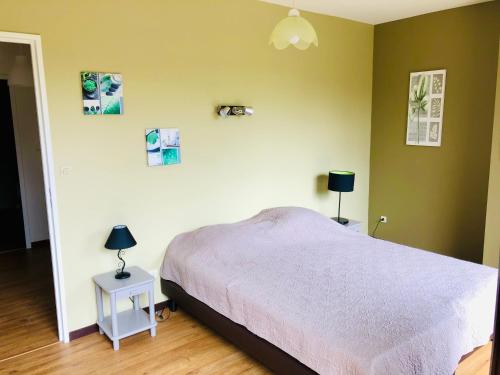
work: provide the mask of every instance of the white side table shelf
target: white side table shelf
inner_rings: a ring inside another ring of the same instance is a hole
[[[151,336],[156,336],[156,327],[154,303],[154,277],[145,271],[138,267],[131,267],[126,270],[131,273],[130,278],[121,280],[115,279],[115,271],[98,275],[93,277],[95,287],[98,317],[97,323],[101,334],[105,333],[113,342],[114,351],[119,349],[119,340],[132,335],[149,329]],[[133,298],[133,309],[117,313],[116,301],[121,298]],[[103,306],[103,290],[110,296],[111,315],[104,317]],[[142,310],[139,303],[139,296],[144,293],[148,293],[149,309],[149,314]]]

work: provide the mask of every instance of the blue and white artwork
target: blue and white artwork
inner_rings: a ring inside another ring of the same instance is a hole
[[[180,141],[179,130],[174,128],[163,129],[157,128],[150,129],[146,129],[146,140],[148,164],[150,166],[157,166],[177,164],[181,164],[180,147]]]

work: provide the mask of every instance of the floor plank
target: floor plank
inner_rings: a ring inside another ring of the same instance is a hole
[[[0,313],[0,360],[57,342],[57,325],[51,268],[50,249],[47,245],[29,250],[22,250],[10,252],[0,252]]]
[[[218,336],[182,312],[172,313],[171,318],[159,324],[157,336],[153,338],[146,332],[121,340],[119,352],[113,351],[111,343],[106,337],[95,333],[66,344],[58,343],[30,353],[0,362],[0,374],[46,374],[61,375],[70,373],[79,374],[162,374],[166,375],[181,374],[242,374],[257,375],[270,374],[267,370]]]
[[[457,370],[455,375],[488,375],[490,368],[490,361],[492,346],[491,342],[490,344],[484,346],[480,348],[469,357],[462,362]]]
[[[118,352],[113,351],[111,343],[106,337],[95,333],[66,344],[57,343],[33,352],[0,362],[0,374],[15,374],[64,375],[69,373],[76,374],[160,374],[164,375],[195,374],[213,375],[217,374],[234,375],[238,374],[255,375],[271,374],[269,371],[186,314],[179,310],[167,320],[159,324],[157,337],[152,337],[146,332],[122,340]],[[477,351],[460,365],[456,375],[488,375],[490,344]]]

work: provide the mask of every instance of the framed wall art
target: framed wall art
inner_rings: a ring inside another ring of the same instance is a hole
[[[121,74],[113,73],[81,72],[81,80],[83,103],[83,109],[84,115],[94,115],[123,114],[123,82]]]
[[[437,70],[433,71],[416,72],[410,74],[408,113],[406,145],[429,146],[433,146],[437,147],[441,145],[446,77],[446,70]]]
[[[146,129],[146,138],[147,160],[149,166],[157,166],[177,164],[181,163],[179,130],[172,128],[166,129],[152,128],[150,129]]]

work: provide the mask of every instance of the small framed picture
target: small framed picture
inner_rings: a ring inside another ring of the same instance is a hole
[[[123,82],[121,74],[113,73],[85,72],[81,72],[81,80],[83,103],[83,111],[84,115],[104,115],[123,114]]]
[[[159,128],[146,129],[146,143],[148,166],[159,166],[177,164],[181,164],[180,141],[179,130],[174,128],[161,129]]]

